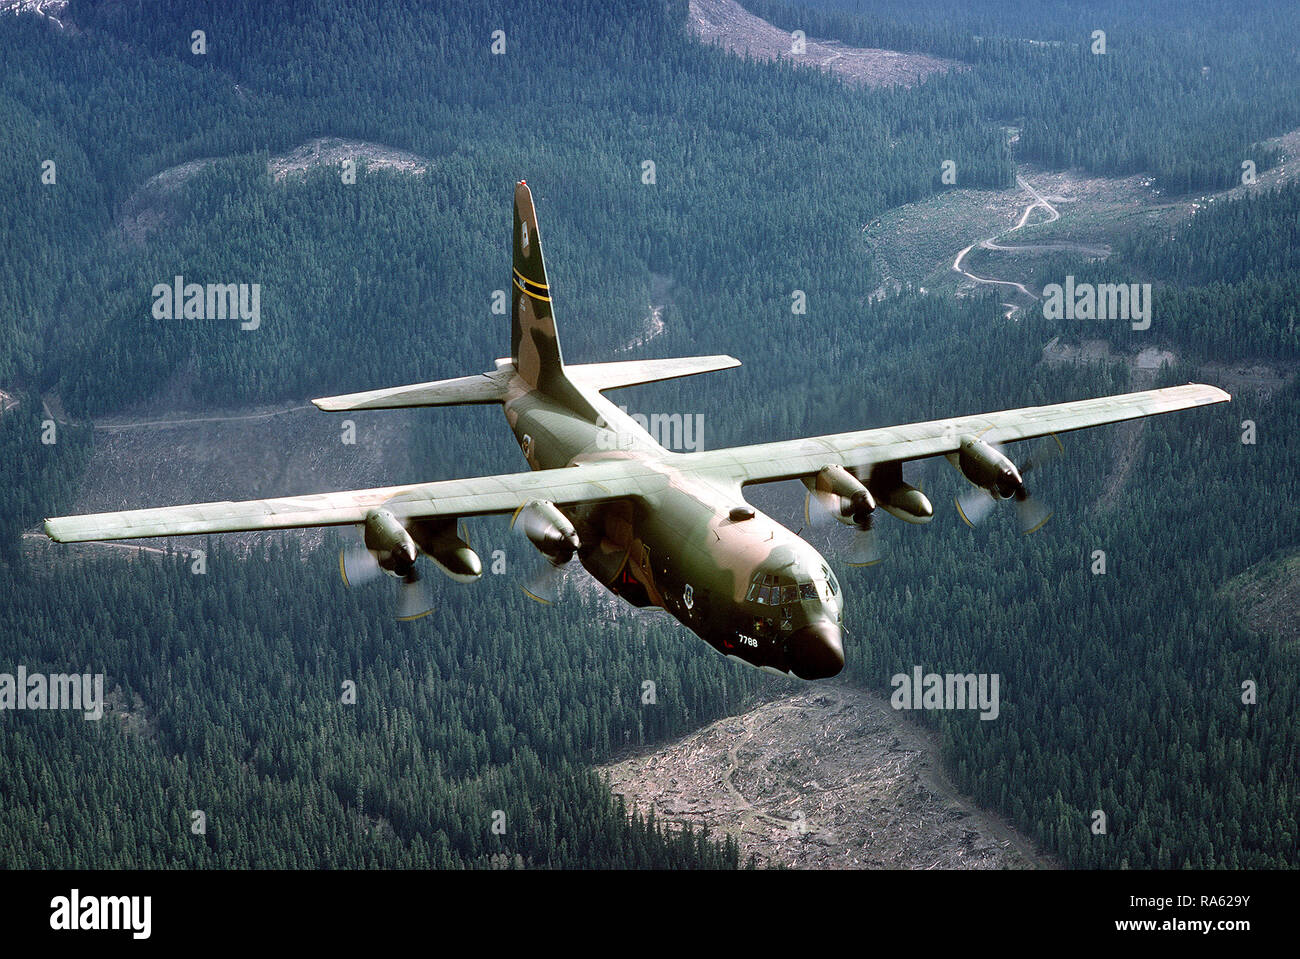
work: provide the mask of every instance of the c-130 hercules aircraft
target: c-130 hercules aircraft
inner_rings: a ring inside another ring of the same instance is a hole
[[[512,355],[484,374],[313,400],[324,411],[500,403],[532,471],[528,472],[275,499],[198,504],[48,519],[44,529],[54,541],[68,542],[359,524],[364,531],[363,563],[341,561],[345,579],[370,565],[414,586],[421,552],[457,582],[473,581],[483,573],[480,560],[460,534],[461,519],[508,513],[554,569],[574,558],[601,584],[636,607],[662,607],[721,653],[760,668],[811,680],[833,676],[843,668],[843,595],[828,562],[805,540],[746,503],[742,489],[749,484],[802,479],[810,502],[846,526],[867,531],[877,508],[912,524],[930,521],[934,510],[924,494],[903,481],[902,465],[924,457],[945,456],[962,472],[984,504],[1010,498],[1029,508],[1023,472],[998,449],[1004,443],[1227,401],[1224,390],[1197,384],[943,420],[709,451],[678,453],[664,449],[630,417],[603,396],[603,391],[739,366],[730,355],[567,365],[562,360],[532,194],[523,180],[514,194]],[[1025,525],[1042,525],[1031,508]]]

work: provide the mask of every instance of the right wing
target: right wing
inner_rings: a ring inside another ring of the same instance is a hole
[[[217,502],[53,518],[45,520],[45,533],[57,542],[72,542],[361,524],[370,510],[382,506],[401,519],[512,513],[531,499],[543,499],[564,506],[643,496],[662,488],[668,480],[664,473],[635,460],[617,459],[547,470],[459,479],[411,485],[236,502]]]

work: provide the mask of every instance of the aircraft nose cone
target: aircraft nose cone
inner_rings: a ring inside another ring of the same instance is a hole
[[[824,620],[801,628],[793,633],[789,641],[788,652],[791,671],[800,678],[807,680],[827,678],[837,675],[844,666],[844,656],[839,627],[831,622]]]

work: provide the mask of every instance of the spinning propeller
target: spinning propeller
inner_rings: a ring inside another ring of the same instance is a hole
[[[564,580],[566,567],[580,547],[580,541],[572,524],[552,502],[533,500],[523,505],[512,517],[511,528],[522,532],[541,554],[541,558],[520,587],[530,598],[547,605],[557,603]]]
[[[340,550],[339,565],[340,573],[346,586],[352,587],[374,581],[384,574],[400,581],[396,617],[399,621],[411,621],[428,615],[433,609],[431,596],[417,568],[419,549],[401,522],[387,508],[370,511],[362,527],[363,543]]]
[[[955,499],[956,507],[963,521],[973,528],[985,519],[999,500],[1014,499],[1019,529],[1026,535],[1036,532],[1051,518],[1054,512],[1030,492],[1023,479],[1029,472],[1061,457],[1065,451],[1061,442],[1053,433],[1038,440],[1020,467],[1015,466],[996,445],[976,439],[964,441],[956,456],[957,466],[974,486]]]
[[[878,538],[874,530],[873,514],[877,504],[868,489],[855,477],[840,466],[828,466],[809,481],[805,505],[805,519],[810,527],[825,531],[834,523],[852,527],[854,532],[847,546],[836,551],[848,565],[856,567],[870,566],[881,562],[883,558]]]

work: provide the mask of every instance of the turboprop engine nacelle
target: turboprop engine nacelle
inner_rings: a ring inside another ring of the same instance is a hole
[[[580,543],[574,526],[552,502],[535,500],[523,505],[515,521],[521,523],[526,536],[552,564],[561,565],[567,563],[579,549]]]
[[[886,489],[878,489],[872,486],[879,506],[897,518],[913,524],[925,524],[933,518],[934,512],[931,502],[921,491],[904,482],[900,481]]]
[[[421,550],[431,558],[443,573],[456,582],[467,583],[477,580],[482,574],[482,564],[479,557],[464,539],[460,537],[456,518],[416,521],[410,524],[409,531]]]
[[[876,502],[870,491],[863,483],[840,465],[827,465],[814,476],[812,491],[824,507],[843,524],[863,529],[869,528],[871,521],[871,513],[876,509]]]
[[[1023,487],[1023,480],[1017,467],[1004,455],[985,441],[971,436],[963,439],[956,455],[956,464],[965,477],[973,484],[1002,499],[1012,498]]]
[[[411,574],[418,555],[418,550],[411,536],[392,512],[386,509],[375,509],[366,514],[364,525],[364,544],[374,555],[381,569],[395,577],[404,578]]]

